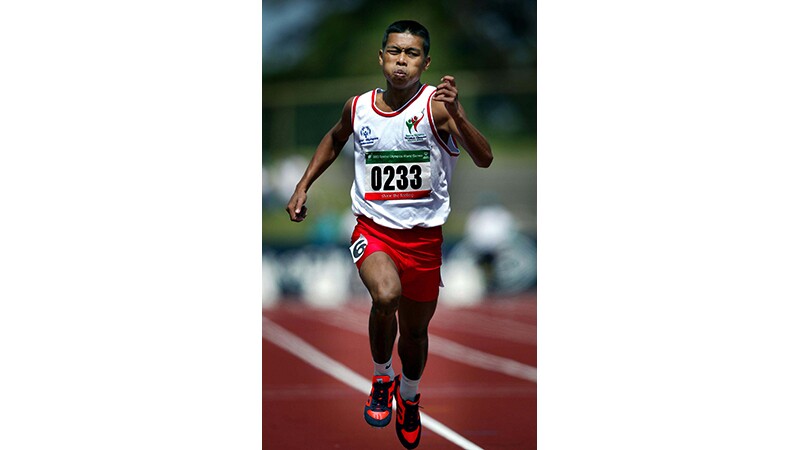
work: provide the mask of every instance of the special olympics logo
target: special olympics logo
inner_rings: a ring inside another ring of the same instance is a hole
[[[374,145],[378,141],[378,137],[373,137],[371,128],[368,126],[362,126],[359,132],[360,137],[359,144],[363,147],[370,147]]]

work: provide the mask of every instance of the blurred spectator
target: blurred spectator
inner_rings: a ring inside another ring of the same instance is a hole
[[[520,228],[514,215],[492,195],[486,195],[470,213],[465,224],[465,235],[464,240],[456,244],[449,256],[450,261],[470,261],[478,266],[485,282],[485,289],[489,292],[507,294],[521,292],[534,287],[536,280],[536,247],[534,241],[520,232]]]
[[[465,240],[478,252],[485,255],[490,255],[496,252],[498,248],[509,241],[519,230],[515,219],[511,213],[492,196],[487,196],[480,202],[479,206],[472,210],[469,214],[465,224]]]
[[[480,200],[479,206],[471,211],[465,223],[465,244],[469,246],[478,264],[482,269],[489,288],[496,288],[495,268],[498,253],[512,241],[518,232],[518,227],[515,219],[512,214],[490,194]]]

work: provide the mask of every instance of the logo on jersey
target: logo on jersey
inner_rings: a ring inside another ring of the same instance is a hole
[[[363,126],[359,132],[359,145],[363,147],[369,147],[373,145],[377,142],[378,138],[372,136],[372,129],[368,126]]]
[[[405,125],[407,129],[407,133],[404,129],[404,138],[406,142],[416,143],[417,142],[424,142],[427,138],[427,134],[418,132],[418,127],[419,123],[423,120],[425,113],[425,108],[423,108],[420,113],[408,118],[405,122]]]
[[[417,126],[424,116],[420,115],[419,117],[415,116],[411,118],[406,121],[406,125],[408,129],[408,132],[411,133],[412,131],[412,125],[415,132],[416,130],[417,132]]]

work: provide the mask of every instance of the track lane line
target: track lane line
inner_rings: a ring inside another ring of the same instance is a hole
[[[371,389],[371,381],[359,375],[347,367],[318,350],[299,337],[263,316],[262,333],[263,338],[287,351],[317,369],[331,376],[358,391],[368,395]],[[483,450],[483,449],[425,413],[420,411],[421,421],[426,428],[465,450]]]
[[[429,335],[430,353],[458,362],[490,371],[498,372],[532,382],[537,384],[537,368],[520,363],[516,361],[487,353],[471,348],[439,336]]]
[[[517,343],[528,345],[536,345],[536,324],[527,324],[514,320],[483,315],[471,311],[444,309],[439,314],[435,323],[436,327],[474,335],[506,340]]]
[[[456,362],[468,365],[489,371],[501,373],[537,384],[537,368],[506,358],[480,351],[434,334],[429,333],[429,353]],[[326,311],[324,320],[318,316],[304,317],[319,321],[345,330],[363,335],[369,335],[362,319],[355,316],[356,311],[349,310],[341,311]]]

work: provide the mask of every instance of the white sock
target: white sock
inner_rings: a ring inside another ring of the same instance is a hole
[[[378,363],[373,360],[374,366],[374,375],[388,376],[393,379],[395,375],[392,366],[392,357],[388,361],[384,363]]]
[[[400,385],[399,393],[401,397],[405,400],[410,401],[414,401],[418,392],[418,387],[420,380],[409,380],[403,373]]]

